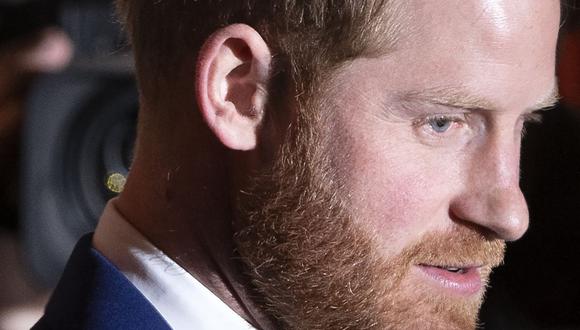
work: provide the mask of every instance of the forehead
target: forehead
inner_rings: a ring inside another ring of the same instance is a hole
[[[553,32],[558,29],[560,8],[559,0],[457,0],[442,0],[438,1],[420,0],[410,0],[407,7],[408,13],[410,32],[405,39],[408,43],[421,42],[433,46],[437,44],[462,49],[473,47],[483,48],[488,47],[499,51],[506,44],[522,44],[522,41],[536,37],[538,33]]]
[[[383,91],[434,90],[460,87],[477,97],[487,99],[501,107],[530,106],[553,91],[554,84],[555,50],[560,17],[560,5],[558,0],[412,0],[405,3],[405,28],[395,51],[379,59],[360,60],[351,67],[350,74],[363,74],[369,77],[358,88],[362,90],[371,90],[379,85]]]

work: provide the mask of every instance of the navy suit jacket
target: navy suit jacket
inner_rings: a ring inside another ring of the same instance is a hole
[[[150,303],[127,279],[121,272],[102,255],[92,247],[92,235],[87,235],[78,242],[69,260],[65,270],[45,310],[45,314],[32,329],[166,329],[171,329],[167,323]]]

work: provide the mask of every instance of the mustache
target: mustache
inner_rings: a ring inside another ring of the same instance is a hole
[[[494,268],[503,264],[505,253],[506,245],[505,241],[498,239],[490,239],[483,234],[471,228],[463,226],[455,226],[453,229],[445,232],[430,232],[426,234],[414,245],[404,250],[400,256],[408,265],[417,264],[423,264],[437,266],[478,267],[490,269]]]

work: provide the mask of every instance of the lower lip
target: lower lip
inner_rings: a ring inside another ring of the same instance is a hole
[[[466,296],[471,296],[480,292],[483,286],[479,270],[477,267],[471,267],[466,269],[464,273],[455,273],[436,267],[425,265],[418,265],[419,269],[429,278],[445,289],[451,291],[456,294]]]

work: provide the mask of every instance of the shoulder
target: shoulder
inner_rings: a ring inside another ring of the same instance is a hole
[[[78,242],[68,262],[65,270],[45,310],[45,314],[33,329],[171,329],[157,311],[149,302],[127,279],[119,270],[102,255],[92,247],[92,235],[87,235]]]

